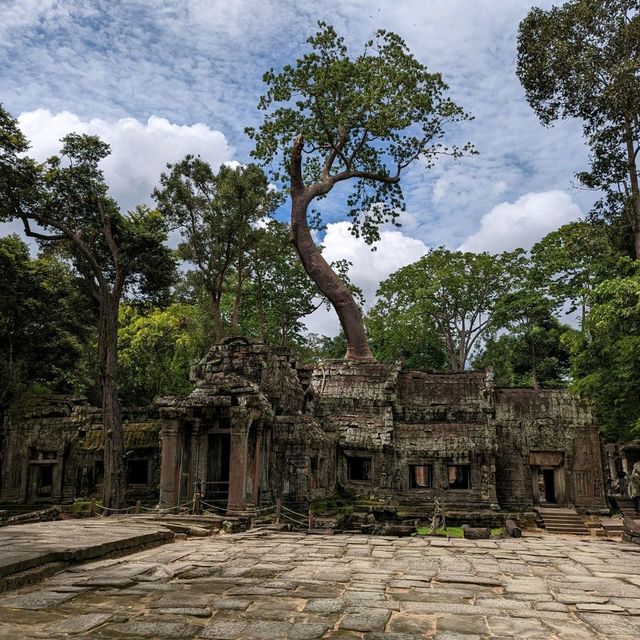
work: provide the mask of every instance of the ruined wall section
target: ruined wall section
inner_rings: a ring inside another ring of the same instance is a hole
[[[48,396],[17,403],[8,414],[5,424],[5,454],[0,487],[0,500],[17,503],[35,503],[67,502],[77,498],[99,493],[98,465],[102,462],[103,432],[101,411],[82,398]],[[158,420],[149,409],[122,409],[126,459],[146,460],[148,472],[146,483],[129,487],[129,497],[135,500],[137,494],[156,494],[159,464],[158,453]]]
[[[598,426],[590,405],[564,390],[539,389],[497,389],[496,396],[495,425],[498,441],[498,463],[497,474],[498,500],[503,508],[521,508],[532,504],[533,493],[530,463],[546,453],[561,453],[566,476],[566,500],[579,508],[597,508],[605,504]]]
[[[288,503],[307,508],[309,501],[326,496],[334,491],[336,479],[336,448],[334,438],[323,430],[321,426],[313,417],[306,415],[276,417],[272,426],[270,463],[271,493],[270,498],[283,497]]]
[[[397,467],[400,472],[396,490],[402,494],[404,503],[417,505],[436,498],[449,509],[481,510],[495,508],[495,456],[497,448],[495,430],[488,424],[493,411],[493,377],[491,372],[430,373],[417,371],[407,371],[400,374],[398,399],[394,407],[394,433]],[[428,465],[432,472],[432,486],[428,488],[412,489],[410,479],[411,465]],[[451,489],[449,481],[450,467],[461,466],[469,469],[469,489]]]
[[[200,388],[206,388],[209,384],[215,387],[232,374],[253,384],[266,396],[273,410],[276,415],[300,413],[303,408],[305,395],[296,370],[296,361],[291,350],[285,347],[272,347],[248,338],[235,337],[226,339],[220,344],[213,346],[202,360],[191,369],[190,378]]]

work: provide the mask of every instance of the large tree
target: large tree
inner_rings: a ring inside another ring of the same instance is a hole
[[[160,214],[145,208],[139,208],[127,215],[122,214],[114,200],[109,197],[99,163],[109,154],[109,146],[94,136],[71,134],[64,137],[60,156],[53,156],[42,165],[27,157],[28,143],[20,131],[16,121],[0,107],[0,219],[17,219],[23,223],[25,234],[46,246],[54,246],[67,255],[99,307],[98,352],[99,378],[101,387],[104,430],[104,463],[103,502],[106,507],[119,508],[125,499],[124,448],[122,424],[117,391],[118,359],[118,313],[120,302],[127,288],[141,297],[171,283],[174,277],[175,265],[169,250],[162,244],[166,238],[166,228]]]
[[[223,165],[216,174],[209,164],[195,156],[188,155],[181,161],[168,167],[168,172],[161,174],[160,185],[154,192],[158,207],[172,226],[179,231],[183,241],[179,247],[180,256],[194,266],[194,275],[210,297],[214,317],[216,342],[223,337],[222,301],[225,293],[233,292],[233,300],[230,322],[232,335],[238,333],[240,309],[243,286],[251,270],[251,258],[249,253],[259,238],[259,221],[272,214],[279,201],[279,195],[271,188],[263,171],[255,165],[234,167]]]
[[[591,150],[591,171],[577,175],[587,187],[603,190],[606,195],[595,211],[621,214],[625,217],[632,231],[636,259],[640,259],[640,184],[638,172],[638,156],[640,147],[640,0],[572,0],[547,11],[534,7],[520,25],[518,44],[518,74],[526,93],[527,99],[545,126],[561,118],[578,118],[582,120],[584,133]],[[606,211],[613,207],[621,210],[616,212]]]
[[[581,323],[583,323],[589,308],[589,300],[596,285],[616,273],[629,268],[633,262],[630,258],[622,256],[611,243],[609,237],[609,225],[601,221],[579,221],[567,224],[548,234],[532,247],[531,254],[532,267],[529,276],[530,286],[544,292],[553,300],[557,309],[565,309],[569,314],[579,310]]]
[[[259,129],[246,129],[256,144],[253,156],[276,167],[274,174],[276,181],[285,183],[291,197],[291,225],[293,242],[306,271],[335,309],[347,339],[347,357],[354,359],[372,359],[360,309],[346,285],[324,258],[312,235],[308,214],[312,202],[327,195],[339,184],[350,181],[354,188],[347,200],[352,232],[371,244],[379,238],[378,228],[381,223],[396,220],[404,204],[399,180],[403,171],[416,159],[429,168],[439,154],[448,154],[457,157],[472,147],[443,147],[441,142],[448,124],[469,118],[462,109],[445,96],[447,87],[439,73],[432,73],[411,54],[399,35],[380,30],[358,55],[350,56],[344,41],[331,26],[321,22],[317,34],[307,40],[312,49],[293,65],[286,65],[279,74],[270,69],[263,77],[268,87],[258,106],[267,113]]]
[[[480,369],[490,366],[494,368],[497,385],[510,387],[529,386],[549,388],[566,386],[569,376],[569,350],[562,340],[571,327],[561,324],[554,314],[552,301],[529,291],[529,295],[517,297],[517,302],[512,295],[503,301],[510,306],[509,312],[504,319],[508,331],[491,335],[484,344],[481,352],[473,362],[473,367]]]
[[[592,306],[585,323],[585,331],[567,334],[571,355],[573,389],[594,401],[606,440],[617,442],[625,442],[640,436],[640,276],[636,275],[604,281],[595,288],[592,297]]]
[[[387,318],[400,320],[403,325],[409,322],[423,327],[423,335],[429,335],[433,330],[439,335],[446,351],[451,370],[464,370],[471,352],[492,327],[493,313],[499,299],[517,286],[524,273],[525,261],[520,250],[501,254],[496,256],[485,253],[456,252],[440,248],[431,251],[418,261],[399,270],[382,282],[377,293],[379,300],[374,310],[394,309],[394,313]]]

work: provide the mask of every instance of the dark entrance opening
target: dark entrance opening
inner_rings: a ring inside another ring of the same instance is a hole
[[[542,472],[543,476],[544,488],[545,499],[547,503],[553,504],[557,503],[555,488],[555,484],[554,469],[543,469]]]
[[[38,469],[37,490],[36,488],[37,497],[51,497],[53,493],[53,465],[39,465]]]
[[[371,481],[371,458],[357,457],[347,457],[347,476],[349,481]]]
[[[229,483],[230,436],[228,432],[226,433],[210,433],[208,439],[207,468],[207,479],[203,487],[203,491],[205,499],[210,500],[226,501],[228,499]]]

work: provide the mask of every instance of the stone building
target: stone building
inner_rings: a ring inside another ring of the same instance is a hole
[[[420,517],[431,511],[436,497],[453,516],[482,518],[503,510],[517,511],[541,503],[572,504],[583,510],[605,508],[598,430],[589,406],[562,390],[496,389],[491,372],[432,373],[406,370],[399,364],[323,362],[312,370],[298,366],[289,350],[266,347],[238,337],[213,348],[191,374],[196,388],[187,398],[166,398],[159,400],[162,444],[161,505],[170,506],[189,498],[199,488],[206,498],[226,501],[230,513],[248,512],[279,497],[297,505],[338,491],[389,514]]]
[[[6,417],[2,433],[0,477],[0,502],[38,504],[70,502],[77,498],[100,493],[103,470],[103,434],[100,411],[80,398],[47,396],[43,398],[31,397],[15,406]],[[157,487],[159,476],[158,434],[160,426],[156,413],[149,409],[123,411],[127,483],[129,497],[133,500],[157,500]]]
[[[496,389],[491,372],[431,373],[404,369],[402,365],[332,361],[318,364],[313,370],[297,363],[290,349],[264,346],[246,338],[232,338],[214,347],[190,373],[195,389],[189,396],[163,398],[144,417],[131,415],[126,424],[129,478],[137,493],[168,507],[187,502],[196,491],[231,514],[250,513],[278,498],[297,506],[335,495],[366,506],[386,517],[426,517],[437,498],[453,519],[496,520],[502,512],[524,510],[541,503],[571,504],[583,512],[606,507],[598,430],[589,406],[562,390]],[[44,499],[28,489],[39,465],[52,466],[47,440],[41,427],[45,423],[57,429],[52,497],[69,498],[96,487],[99,480],[100,446],[99,413],[85,406],[70,405],[59,415],[26,415],[8,424],[0,501]]]

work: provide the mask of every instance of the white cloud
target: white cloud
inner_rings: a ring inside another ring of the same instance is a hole
[[[132,118],[125,118],[111,122],[100,119],[83,120],[75,114],[65,111],[54,114],[44,108],[20,114],[18,120],[21,128],[31,143],[30,154],[40,161],[60,151],[60,138],[71,132],[98,135],[111,146],[111,155],[104,160],[102,166],[111,194],[125,210],[141,203],[150,202],[151,193],[167,163],[179,161],[188,153],[197,154],[217,168],[223,162],[236,166],[231,159],[233,151],[222,132],[213,130],[201,123],[185,126],[176,125],[163,118],[152,116],[144,123]]]
[[[486,251],[493,253],[512,250],[519,247],[528,249],[548,233],[569,222],[583,216],[580,208],[565,191],[549,191],[537,193],[528,193],[512,203],[506,202],[499,204],[481,218],[480,228],[460,245],[459,250],[477,252]]]
[[[381,240],[376,244],[377,250],[373,251],[362,239],[355,238],[349,231],[349,224],[343,221],[328,225],[322,243],[324,247],[323,255],[330,262],[345,259],[353,264],[349,273],[351,280],[362,289],[367,305],[371,305],[375,299],[375,294],[380,282],[400,268],[416,261],[428,251],[428,247],[419,239],[412,238],[397,230],[381,230]],[[334,310],[319,309],[306,320],[307,327],[310,332],[336,336],[340,328]]]

